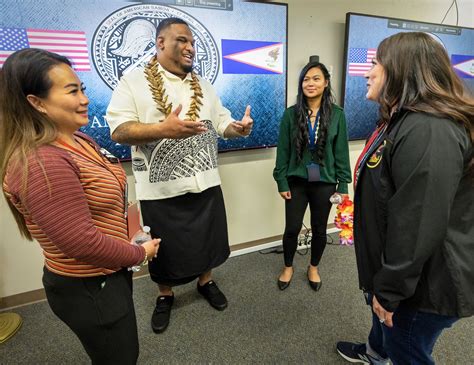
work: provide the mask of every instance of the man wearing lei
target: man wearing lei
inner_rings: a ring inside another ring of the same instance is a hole
[[[230,253],[228,242],[226,217],[217,164],[217,136],[228,138],[249,136],[253,123],[248,105],[241,122],[233,120],[229,111],[223,107],[211,84],[197,75],[192,70],[195,53],[193,36],[187,23],[177,18],[168,18],[161,21],[157,28],[156,48],[157,53],[145,68],[136,69],[123,76],[113,94],[106,114],[113,140],[119,143],[132,145],[132,166],[136,183],[136,194],[141,206],[143,223],[151,227],[152,236],[162,238],[158,258],[149,263],[150,278],[159,285],[159,293],[151,321],[153,331],[160,334],[167,328],[174,299],[172,287],[188,283],[198,278],[197,290],[216,310],[224,310],[227,306],[227,299],[212,279],[211,270],[225,262]]]

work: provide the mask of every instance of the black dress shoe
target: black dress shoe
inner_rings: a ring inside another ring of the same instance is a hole
[[[291,280],[290,278],[290,281],[286,282],[279,280],[277,281],[278,287],[281,290],[285,290],[290,284]]]
[[[308,281],[311,287],[314,291],[319,291],[322,285],[322,281],[318,282],[316,282],[310,281],[308,278]]]
[[[277,283],[280,290],[284,290],[290,285],[294,272],[293,268],[292,270],[292,275],[290,279],[291,280],[285,281],[281,281],[283,280],[278,279]],[[280,276],[281,278],[281,275]]]
[[[227,299],[220,289],[218,288],[216,283],[212,280],[202,286],[197,283],[197,289],[200,294],[207,300],[212,307],[220,311],[224,310],[228,305]]]
[[[322,281],[317,282],[309,280],[309,268],[308,266],[307,276],[310,287],[315,291],[319,291],[322,285]]]
[[[159,296],[156,301],[156,306],[153,313],[151,320],[151,324],[152,330],[156,333],[160,333],[164,332],[167,328],[169,324],[171,310],[174,300],[174,295],[169,296]]]

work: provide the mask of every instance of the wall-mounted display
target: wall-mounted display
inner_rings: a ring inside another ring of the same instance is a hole
[[[376,54],[376,48],[383,39],[399,32],[419,31],[428,33],[444,46],[450,58],[454,70],[464,82],[468,88],[474,93],[474,29],[470,28],[420,22],[409,20],[398,19],[361,14],[347,13],[346,20],[346,32],[344,62],[343,91],[343,104],[347,120],[349,140],[366,139],[373,130],[378,119],[378,104],[365,99],[365,95],[367,91],[365,73],[370,69],[372,59]]]
[[[118,0],[108,1],[92,0],[59,2],[54,0],[6,0],[1,4],[2,23],[0,27],[0,68],[8,55],[22,48],[42,48],[67,56],[87,88],[86,92],[90,100],[88,126],[82,130],[90,135],[103,147],[121,159],[130,159],[130,147],[112,142],[105,114],[112,92],[122,75],[146,64],[155,52],[155,29],[161,20],[170,17],[182,18],[188,23],[195,39],[196,54],[194,61],[194,71],[213,83],[223,103],[238,121],[242,118],[247,105],[251,105],[254,127],[251,137],[219,141],[219,151],[256,148],[274,146],[277,141],[279,120],[286,106],[287,20],[287,4],[250,2],[235,0],[154,0],[145,2]]]

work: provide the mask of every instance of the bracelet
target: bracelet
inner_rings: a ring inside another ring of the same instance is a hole
[[[143,266],[147,264],[148,262],[148,256],[146,250],[145,251],[145,255],[144,259],[140,264],[140,266]]]

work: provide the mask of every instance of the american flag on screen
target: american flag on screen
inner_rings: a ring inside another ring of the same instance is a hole
[[[2,67],[7,57],[15,51],[26,48],[41,48],[67,57],[71,62],[75,71],[91,71],[91,68],[85,33],[81,31],[67,31],[12,28],[0,27],[0,67]]]
[[[364,76],[367,71],[371,68],[372,64],[372,60],[376,54],[376,48],[349,48],[349,57],[348,61],[349,65],[348,68],[348,72],[350,76]]]

